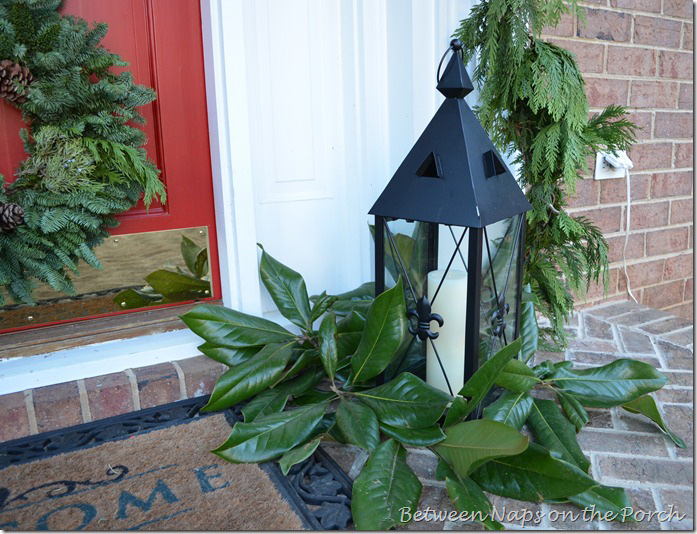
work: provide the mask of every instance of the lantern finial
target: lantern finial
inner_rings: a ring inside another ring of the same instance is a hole
[[[448,98],[463,98],[473,90],[473,85],[465,69],[462,57],[462,42],[458,39],[452,39],[448,48],[441,59],[438,70],[438,81],[437,88],[442,94]],[[440,69],[448,51],[453,51],[452,55],[442,75],[440,73]]]

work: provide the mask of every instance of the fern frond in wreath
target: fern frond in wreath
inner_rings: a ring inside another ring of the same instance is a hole
[[[0,175],[0,206],[18,206],[23,214],[20,224],[0,230],[0,306],[7,295],[15,301],[32,304],[32,290],[41,283],[68,294],[75,293],[70,275],[77,275],[80,261],[95,269],[101,266],[93,250],[109,235],[108,230],[119,225],[114,215],[129,210],[142,196],[147,207],[156,198],[165,203],[166,195],[157,167],[147,157],[143,146],[146,140],[143,131],[131,125],[145,123],[137,108],[155,100],[154,90],[134,83],[131,73],[126,71],[115,74],[109,69],[129,65],[99,44],[109,29],[101,22],[90,27],[83,19],[59,14],[60,0],[0,0],[0,59],[17,66],[7,74],[18,73],[3,86],[12,93],[1,105],[13,105],[21,110],[27,127],[20,132],[28,157],[17,168],[15,181],[8,185]]]

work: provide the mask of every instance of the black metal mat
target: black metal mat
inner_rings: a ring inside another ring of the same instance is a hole
[[[213,413],[201,413],[200,409],[207,403],[209,396],[205,396],[129,413],[114,417],[0,443],[0,469],[69,452],[97,446],[106,442],[124,439],[136,434],[157,430],[213,415]],[[350,503],[352,482],[338,464],[319,447],[308,459],[292,468],[288,475],[284,477],[276,461],[259,464],[300,517],[306,528],[313,530],[338,530],[347,528],[351,522]],[[239,408],[226,411],[225,416],[230,424],[240,420]]]

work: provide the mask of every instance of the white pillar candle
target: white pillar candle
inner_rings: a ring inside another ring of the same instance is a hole
[[[467,273],[463,270],[450,269],[447,274],[434,302],[434,295],[446,270],[435,270],[428,273],[428,298],[432,305],[432,313],[438,314],[445,320],[442,328],[435,321],[431,322],[431,331],[439,333],[439,337],[433,340],[448,378],[452,391],[455,396],[464,384],[464,365],[467,281]],[[427,352],[426,373],[427,383],[449,394],[448,387],[431,342],[427,340]]]

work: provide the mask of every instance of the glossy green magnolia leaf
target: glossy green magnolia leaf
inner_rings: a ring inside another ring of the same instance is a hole
[[[311,330],[312,326],[310,302],[308,296],[305,282],[300,274],[278,261],[267,253],[262,246],[258,245],[262,251],[259,271],[263,283],[282,315],[301,328]]]
[[[510,359],[504,367],[501,372],[496,378],[495,382],[497,385],[515,393],[521,393],[529,391],[533,387],[540,382],[528,365],[517,359]]]
[[[381,422],[400,428],[410,428],[415,429],[429,427],[436,423],[443,413],[447,405],[452,399],[449,395],[429,385],[417,377],[409,373],[403,373],[386,384],[364,391],[355,391],[354,395],[374,411]]]
[[[261,350],[262,347],[231,348],[219,346],[209,342],[205,342],[197,348],[203,354],[212,359],[228,366],[233,367],[250,359]]]
[[[188,327],[197,335],[214,345],[232,348],[244,348],[252,346],[261,346],[270,343],[282,342],[293,338],[294,334],[277,324],[270,321],[220,306],[202,304],[180,317]]]
[[[538,349],[539,333],[539,328],[535,312],[535,304],[533,300],[523,298],[521,305],[520,336],[522,340],[522,346],[520,359],[523,363],[527,364],[534,355]],[[527,295],[534,296],[532,292],[530,284],[526,284],[523,288],[523,296]]]
[[[453,400],[452,404],[448,409],[444,422],[444,427],[448,427],[461,421],[465,418],[468,413],[468,401],[462,397],[457,396]]]
[[[248,402],[241,410],[244,417],[244,422],[250,422],[257,418],[274,413],[282,412],[285,407],[289,396],[284,392],[278,391],[274,389],[269,389],[259,394],[253,399]]]
[[[324,291],[317,299],[312,306],[311,311],[311,322],[313,323],[326,312],[337,299],[336,297],[330,296]]]
[[[481,366],[467,382],[459,392],[460,395],[469,399],[467,406],[459,420],[463,419],[473,411],[485,397],[495,382],[497,377],[509,361],[519,353],[522,343],[520,337],[502,349],[493,356]],[[450,421],[451,425],[457,421]]]
[[[288,473],[293,465],[295,465],[309,458],[315,451],[321,442],[321,438],[317,438],[309,442],[299,446],[285,453],[279,460],[279,466],[284,476],[288,475]]]
[[[320,354],[318,350],[312,349],[307,350],[303,350],[298,358],[293,362],[291,366],[287,369],[272,383],[272,387],[275,387],[276,385],[297,375],[320,360]]]
[[[555,457],[546,449],[534,443],[530,443],[525,451],[519,455],[496,458],[485,463],[470,476],[484,491],[505,497],[521,500],[536,502],[551,499],[566,498],[583,492],[598,483],[576,466]]]
[[[568,419],[575,427],[577,432],[581,430],[590,420],[589,415],[578,400],[574,397],[567,394],[560,390],[555,390],[557,397],[562,408]]]
[[[375,298],[375,282],[367,282],[354,289],[341,294],[335,295],[339,300],[346,301],[358,301],[362,300],[371,301]]]
[[[503,526],[491,517],[493,507],[488,498],[477,484],[469,477],[463,478],[446,476],[446,487],[448,494],[457,510],[461,513],[465,513],[471,520],[480,522],[489,530],[504,530]]]
[[[352,359],[351,364],[354,384],[364,382],[380,374],[394,357],[401,344],[406,329],[407,317],[402,283],[401,279],[393,288],[386,291],[377,297],[371,304],[367,317],[363,335]]]
[[[216,383],[208,403],[203,407],[201,411],[213,411],[225,409],[251,397],[262,391],[272,384],[282,373],[292,354],[292,341],[285,344],[269,344],[252,358],[230,369],[222,374]]]
[[[554,380],[555,385],[566,393],[574,397],[584,406],[609,407],[625,404],[653,391],[660,389],[668,381],[665,376],[649,364],[640,361],[629,359],[618,359],[604,366],[584,369],[570,369],[558,366],[550,378]]]
[[[332,399],[336,397],[335,393],[331,391],[320,391],[316,389],[311,389],[311,390],[296,397],[294,397],[293,402],[294,405],[301,406],[309,404],[314,404]]]
[[[325,378],[323,370],[318,367],[308,369],[294,378],[286,380],[279,384],[272,386],[274,390],[285,393],[294,397],[301,395],[307,392]]]
[[[346,333],[362,333],[365,326],[366,317],[356,312],[351,312],[337,322],[337,333],[341,334]]]
[[[303,443],[311,436],[316,426],[320,423],[327,408],[328,403],[309,405],[293,410],[264,416],[250,423],[239,422],[234,425],[231,433],[227,440],[212,452],[224,459],[233,463],[257,463],[276,458]]]
[[[163,297],[161,294],[135,290],[133,289],[127,289],[118,293],[112,300],[118,305],[120,310],[128,310],[153,305],[161,302]]]
[[[581,509],[592,508],[600,515],[611,513],[616,515],[615,519],[621,521],[624,516],[628,520],[633,521],[632,517],[628,512],[633,507],[624,489],[619,487],[596,485],[581,493],[568,497],[569,501],[577,506]]]
[[[392,439],[388,439],[377,447],[373,452],[353,484],[353,496],[351,504],[353,519],[358,530],[386,530],[406,522],[402,518],[409,515],[402,513],[404,509],[413,514],[419,502],[422,486],[418,478],[406,463],[406,450],[398,443]]]
[[[341,399],[336,411],[336,422],[342,434],[346,439],[350,443],[371,451],[380,444],[380,436],[377,417],[371,408],[366,405],[359,402],[352,402]]]
[[[337,333],[335,315],[333,312],[328,312],[321,322],[319,331],[320,353],[321,360],[328,377],[333,381],[337,366],[338,360],[337,337]]]
[[[183,235],[182,234],[180,245],[181,254],[187,267],[192,274],[196,274],[196,261],[200,252],[203,249],[197,245],[190,239]]]
[[[338,316],[345,316],[351,313],[356,313],[365,316],[368,314],[373,301],[371,300],[337,300],[332,304],[332,309]]]
[[[554,401],[542,399],[534,399],[533,407],[528,417],[527,422],[534,435],[536,442],[551,451],[559,452],[562,459],[577,466],[588,474],[590,467],[590,462],[583,453],[576,439],[576,429],[564,415]]]
[[[519,393],[514,393],[506,391],[494,402],[485,407],[483,411],[483,417],[489,419],[503,423],[516,429],[521,430],[529,415],[533,405],[533,399],[527,392]]]
[[[546,360],[534,366],[532,369],[535,375],[540,379],[544,379],[551,375],[556,370],[553,364],[550,360]]]
[[[497,457],[517,455],[524,451],[528,445],[528,438],[513,428],[500,422],[484,419],[480,419],[457,424],[445,430],[446,439],[433,447],[436,454],[446,462],[460,478],[465,478],[482,463]]]
[[[199,253],[196,259],[194,266],[194,275],[199,278],[205,277],[208,273],[208,251],[204,247]]]
[[[158,293],[169,299],[176,300],[193,300],[203,298],[210,296],[210,284],[207,280],[202,280],[193,276],[163,269],[161,269],[148,274],[145,278],[148,284]]]
[[[339,358],[341,358],[352,355],[356,352],[361,340],[362,334],[361,332],[347,332],[343,333],[338,333],[336,338],[337,342],[337,354]]]
[[[445,435],[439,425],[434,425],[429,427],[418,429],[408,429],[395,427],[381,422],[379,425],[380,430],[388,436],[405,445],[411,446],[424,447],[434,445],[445,439]]]
[[[627,403],[623,404],[622,408],[632,413],[644,415],[657,424],[662,431],[666,433],[677,446],[684,449],[686,446],[684,440],[668,429],[667,425],[657,407],[655,400],[649,395],[645,395]]]

